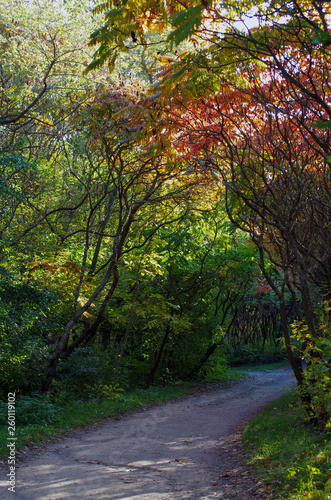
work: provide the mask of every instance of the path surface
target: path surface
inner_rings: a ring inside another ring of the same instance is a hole
[[[269,402],[278,397],[294,382],[289,368],[274,371],[252,372],[250,377],[240,382],[226,385],[214,391],[172,402],[123,417],[119,420],[110,419],[95,427],[75,432],[72,436],[46,446],[28,456],[16,469],[16,493],[8,492],[6,480],[6,470],[1,469],[0,499],[37,500],[188,500],[236,499],[241,500],[263,498],[263,493],[242,463],[241,456],[240,431],[247,420],[251,418]]]

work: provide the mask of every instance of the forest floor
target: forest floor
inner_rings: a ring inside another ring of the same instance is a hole
[[[73,431],[72,435],[23,454],[16,468],[16,493],[9,492],[6,475],[8,471],[4,468],[0,470],[0,499],[35,500],[208,500],[216,499],[233,500],[266,499],[268,491],[245,464],[241,438],[241,432],[248,421],[270,402],[278,397],[294,383],[289,367],[276,370],[250,371],[247,378],[238,382],[222,383],[212,388],[175,401],[156,406],[115,419],[111,419],[87,428]]]

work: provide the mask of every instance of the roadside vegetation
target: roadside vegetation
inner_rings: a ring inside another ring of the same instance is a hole
[[[271,500],[281,500],[285,499],[298,500],[329,500],[331,496],[331,427],[330,423],[323,429],[317,428],[310,425],[296,390],[267,405],[269,406],[245,428],[243,439],[247,454],[247,460],[252,470],[264,484]]]

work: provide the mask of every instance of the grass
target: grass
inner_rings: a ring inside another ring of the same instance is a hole
[[[226,382],[239,380],[248,376],[244,371],[240,371],[232,368],[233,367],[226,367],[223,365],[217,365],[211,369],[210,369],[205,373],[203,378],[200,383],[202,385],[210,385],[210,384]],[[194,380],[190,381],[186,381],[185,384],[194,386],[198,383]]]
[[[304,414],[297,393],[293,392],[284,396],[272,403],[256,418],[245,429],[243,438],[248,458],[248,462],[259,477],[266,486],[270,500],[281,500],[285,499],[298,500],[321,500],[331,499],[331,493],[326,493],[331,485],[331,434],[328,430],[321,432],[309,426],[305,421]]]

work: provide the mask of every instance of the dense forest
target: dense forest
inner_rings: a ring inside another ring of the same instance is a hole
[[[320,0],[214,2],[210,0],[173,1],[128,0],[108,1],[98,5],[88,1],[3,0],[0,9],[0,388],[3,401],[11,391],[26,396],[38,393],[80,398],[100,396],[106,392],[193,379],[211,379],[232,364],[289,359],[309,418],[325,426],[331,413],[331,338],[330,334],[331,244],[330,164],[331,160],[330,2]]]

